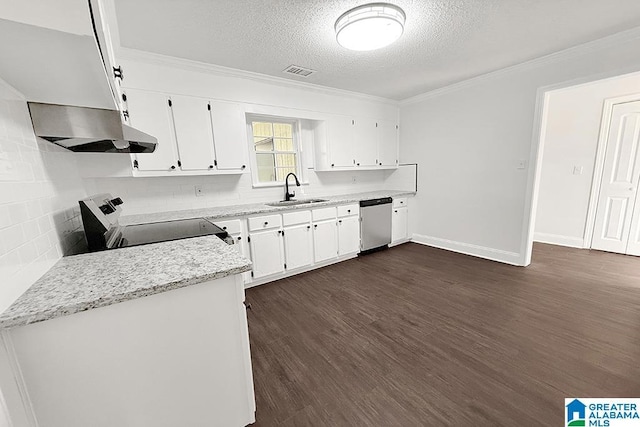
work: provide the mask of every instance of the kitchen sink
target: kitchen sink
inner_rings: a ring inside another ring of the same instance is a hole
[[[293,206],[298,205],[318,203],[322,202],[326,202],[328,200],[322,199],[301,199],[297,200],[281,201],[271,203],[267,203],[268,206],[280,207],[281,206]]]

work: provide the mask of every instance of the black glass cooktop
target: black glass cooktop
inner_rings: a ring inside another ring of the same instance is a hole
[[[214,235],[222,239],[227,238],[227,232],[223,230],[208,220],[200,218],[201,219],[190,219],[151,223],[125,226],[120,229],[120,238],[115,242],[114,247],[128,247],[161,242],[210,235]]]

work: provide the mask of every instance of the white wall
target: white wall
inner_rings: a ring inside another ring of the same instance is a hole
[[[528,240],[537,151],[532,152],[532,139],[538,89],[585,77],[619,74],[640,69],[640,52],[637,48],[640,30],[633,30],[527,63],[473,79],[408,100],[401,105],[400,162],[416,162],[420,164],[419,191],[415,203],[420,215],[411,218],[416,240],[436,246],[519,265],[527,265]],[[518,169],[519,160],[527,160],[526,170]]]
[[[79,231],[81,224],[77,202],[86,194],[77,170],[75,158],[73,154],[48,142],[35,139],[26,103],[19,94],[0,79],[0,313],[65,253],[72,253],[82,237]]]
[[[550,243],[579,247],[583,247],[586,221],[592,183],[604,101],[609,98],[635,94],[640,98],[640,72],[629,75],[613,78],[550,92],[547,98],[545,132],[543,136],[543,154],[535,229],[535,240]],[[573,174],[574,167],[582,167],[582,174]]]

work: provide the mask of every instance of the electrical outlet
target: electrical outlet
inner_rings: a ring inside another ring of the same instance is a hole
[[[195,193],[196,197],[200,197],[204,195],[204,192],[202,186],[195,186]]]
[[[351,180],[352,184],[356,184],[357,182],[357,175],[356,177],[355,175],[351,177]]]
[[[582,175],[583,171],[583,167],[581,166],[574,166],[573,171],[573,175]]]
[[[518,164],[517,169],[522,170],[526,169],[526,160],[519,160]]]

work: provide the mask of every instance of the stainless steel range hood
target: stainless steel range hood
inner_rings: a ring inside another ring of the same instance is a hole
[[[28,103],[35,134],[40,137],[76,152],[137,153],[154,151],[157,142],[156,138],[132,128],[123,122],[118,92],[119,80],[114,77],[115,69],[108,35],[108,28],[102,18],[102,0],[67,0],[52,3],[48,0],[22,0],[18,2],[3,2],[3,16],[0,20],[0,40],[8,41],[0,44],[0,77],[20,92]]]
[[[34,131],[37,136],[75,152],[135,153],[149,153],[155,151],[157,139],[147,134],[122,123],[119,112],[114,110],[28,102],[28,105],[32,120]]]

